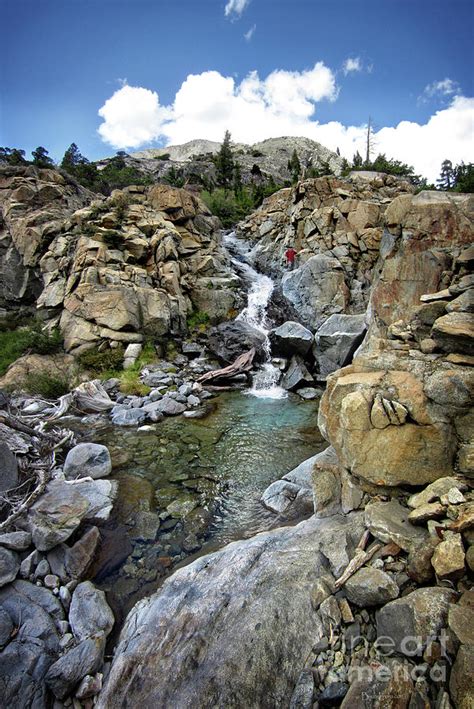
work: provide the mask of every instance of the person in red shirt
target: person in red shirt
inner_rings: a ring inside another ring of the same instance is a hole
[[[294,268],[295,262],[295,258],[297,253],[295,249],[290,245],[286,251],[285,254],[286,261],[288,270],[293,270]]]

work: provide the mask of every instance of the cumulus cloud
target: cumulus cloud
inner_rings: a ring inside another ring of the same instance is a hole
[[[251,0],[228,0],[228,1],[225,7],[225,17],[233,17],[237,18],[241,16],[243,12],[248,5]]]
[[[97,130],[104,141],[117,148],[135,148],[157,139],[161,132],[163,122],[169,115],[169,110],[160,106],[158,93],[145,88],[124,85],[111,96],[100,109],[97,114],[105,120]]]
[[[352,72],[361,72],[363,67],[361,59],[358,57],[349,57],[344,61],[343,66],[343,71],[345,75],[346,75]]]
[[[245,40],[249,42],[252,38],[256,30],[256,24],[254,24],[244,35]]]
[[[339,147],[341,154],[350,160],[358,149],[363,155],[366,135],[366,126],[346,126],[336,121],[321,124],[317,118],[317,106],[320,101],[335,101],[338,95],[335,74],[321,61],[302,72],[277,70],[262,79],[254,70],[239,83],[215,70],[188,76],[179,89],[171,106],[161,106],[157,93],[146,88],[125,86],[113,94],[98,112],[104,121],[98,130],[103,140],[116,148],[136,148],[151,144],[158,139],[166,145],[179,144],[197,138],[221,141],[226,130],[230,130],[234,142],[254,143],[271,137],[290,136],[306,136],[334,150]],[[472,136],[474,129],[474,99],[452,95],[450,105],[438,111],[424,124],[404,120],[396,126],[382,128],[374,134],[377,151],[414,166],[415,171],[434,181],[438,175],[441,162],[447,157],[455,162],[474,162]]]

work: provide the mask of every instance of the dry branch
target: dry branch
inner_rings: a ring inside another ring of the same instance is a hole
[[[205,373],[197,381],[202,384],[206,382],[213,381],[217,379],[228,378],[247,372],[251,370],[256,351],[254,347],[251,350],[241,355],[231,364],[224,368]]]

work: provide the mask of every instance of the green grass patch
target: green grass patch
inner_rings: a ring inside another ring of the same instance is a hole
[[[24,380],[22,384],[23,387],[29,394],[41,396],[48,399],[57,399],[70,391],[69,381],[64,377],[51,375],[45,372],[37,372],[34,374],[28,375]]]
[[[11,364],[20,357],[26,354],[38,354],[43,355],[54,354],[62,351],[63,347],[62,337],[59,330],[55,329],[50,333],[43,331],[40,323],[34,322],[30,324],[14,330],[6,330],[0,331],[0,376],[3,375]]]

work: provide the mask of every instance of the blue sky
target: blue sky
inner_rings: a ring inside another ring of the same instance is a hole
[[[408,162],[427,175],[446,157],[474,161],[473,121],[474,105],[472,32],[474,3],[466,0],[249,0],[3,0],[0,11],[3,34],[1,91],[0,144],[30,150],[41,144],[58,160],[73,140],[90,160],[109,155],[119,148],[131,150],[205,137],[220,140],[228,127],[236,141],[251,142],[282,134],[307,135],[351,157],[355,148],[363,145],[364,124],[371,115],[376,131],[376,149]]]

